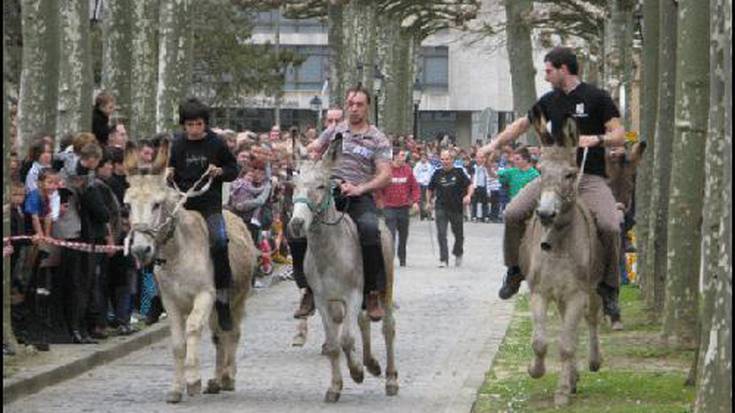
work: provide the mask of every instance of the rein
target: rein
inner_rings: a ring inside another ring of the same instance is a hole
[[[184,192],[179,189],[175,182],[171,181],[173,188],[178,194],[181,197],[171,212],[168,213],[165,220],[154,228],[146,224],[134,224],[124,241],[124,254],[126,257],[129,253],[129,247],[131,240],[131,235],[135,232],[139,232],[150,236],[155,240],[156,246],[168,241],[173,236],[175,225],[173,225],[178,210],[185,204],[188,199],[202,195],[208,191],[212,183],[213,179],[209,174],[211,170],[208,168],[204,173],[191,187],[188,191]],[[197,186],[208,176],[209,178],[203,187],[197,190]],[[159,237],[160,232],[168,226],[168,228],[163,237]]]
[[[575,186],[575,191],[578,195],[579,191],[579,188],[584,171],[585,166],[589,149],[589,147],[585,147],[583,152],[583,156],[582,160],[576,181]]]
[[[334,181],[332,182],[320,204],[317,206],[307,197],[297,197],[293,199],[294,205],[301,203],[305,203],[311,212],[314,213],[315,221],[331,226],[339,224],[343,219],[349,206],[349,197],[347,197],[347,204],[341,213],[340,217],[335,222],[327,222],[319,217],[333,205],[333,197],[332,192],[335,187]]]

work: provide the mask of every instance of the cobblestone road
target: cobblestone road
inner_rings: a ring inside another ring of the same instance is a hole
[[[502,224],[465,224],[465,255],[462,267],[438,268],[438,246],[429,242],[429,223],[414,220],[411,224],[408,249],[408,267],[398,268],[396,298],[399,308],[396,313],[397,326],[396,351],[400,390],[396,398],[384,396],[384,379],[366,375],[365,381],[358,385],[351,381],[344,367],[345,385],[340,401],[335,405],[324,404],[323,397],[329,382],[328,360],[319,354],[323,336],[318,315],[310,320],[308,342],[301,348],[291,346],[297,323],[290,315],[298,303],[298,293],[293,282],[283,282],[260,292],[248,300],[243,342],[238,352],[239,366],[235,391],[187,398],[180,405],[166,405],[164,395],[169,389],[172,376],[172,357],[167,340],[3,407],[8,412],[282,412],[469,412],[477,390],[503,336],[512,312],[512,303],[500,301],[497,296],[503,266],[501,256]],[[201,354],[203,382],[212,377],[214,356],[209,334],[205,333]],[[383,339],[374,323],[372,330],[375,354],[384,370],[385,364]],[[437,234],[433,226],[430,234]]]

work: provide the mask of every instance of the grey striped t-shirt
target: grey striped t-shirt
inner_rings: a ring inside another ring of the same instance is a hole
[[[318,138],[321,148],[326,149],[327,145],[340,133],[342,134],[342,152],[332,172],[333,175],[355,185],[359,185],[368,182],[375,176],[377,164],[382,161],[389,163],[392,159],[392,147],[387,137],[372,124],[365,134],[352,134],[347,123],[343,122],[327,129]]]

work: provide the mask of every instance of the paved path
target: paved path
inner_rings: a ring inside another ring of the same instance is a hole
[[[337,405],[327,405],[322,401],[329,382],[328,360],[319,354],[323,336],[318,316],[311,319],[309,337],[305,347],[299,348],[290,346],[297,325],[291,314],[298,301],[298,294],[293,282],[280,283],[254,296],[248,301],[243,343],[240,347],[236,391],[184,399],[182,404],[172,406],[164,403],[164,394],[169,389],[173,371],[168,339],[74,378],[2,407],[9,412],[259,412],[469,412],[477,390],[504,334],[512,312],[512,303],[500,301],[497,296],[502,268],[501,252],[502,226],[497,224],[466,224],[465,258],[462,267],[438,268],[438,247],[434,241],[435,256],[429,238],[429,223],[412,221],[408,248],[408,267],[398,268],[396,294],[398,304],[396,350],[400,389],[396,398],[384,396],[384,379],[366,375],[365,382],[359,385],[352,382],[344,367],[345,387]],[[203,340],[202,373],[203,382],[212,377],[214,356],[209,338]],[[373,323],[374,352],[384,369],[384,347],[379,328]]]

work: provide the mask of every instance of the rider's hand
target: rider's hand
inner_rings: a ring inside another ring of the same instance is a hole
[[[341,191],[343,195],[348,196],[359,196],[363,194],[364,190],[362,186],[358,185],[354,185],[348,182],[343,182],[340,186]]]
[[[599,139],[598,139],[597,135],[580,135],[579,138],[578,146],[582,148],[601,146],[602,146]]]
[[[218,167],[213,164],[210,164],[209,169],[209,175],[214,178],[215,177],[222,175],[223,172],[221,167]]]
[[[471,201],[471,199],[470,195],[467,195],[463,197],[462,201],[465,206],[469,205]]]

